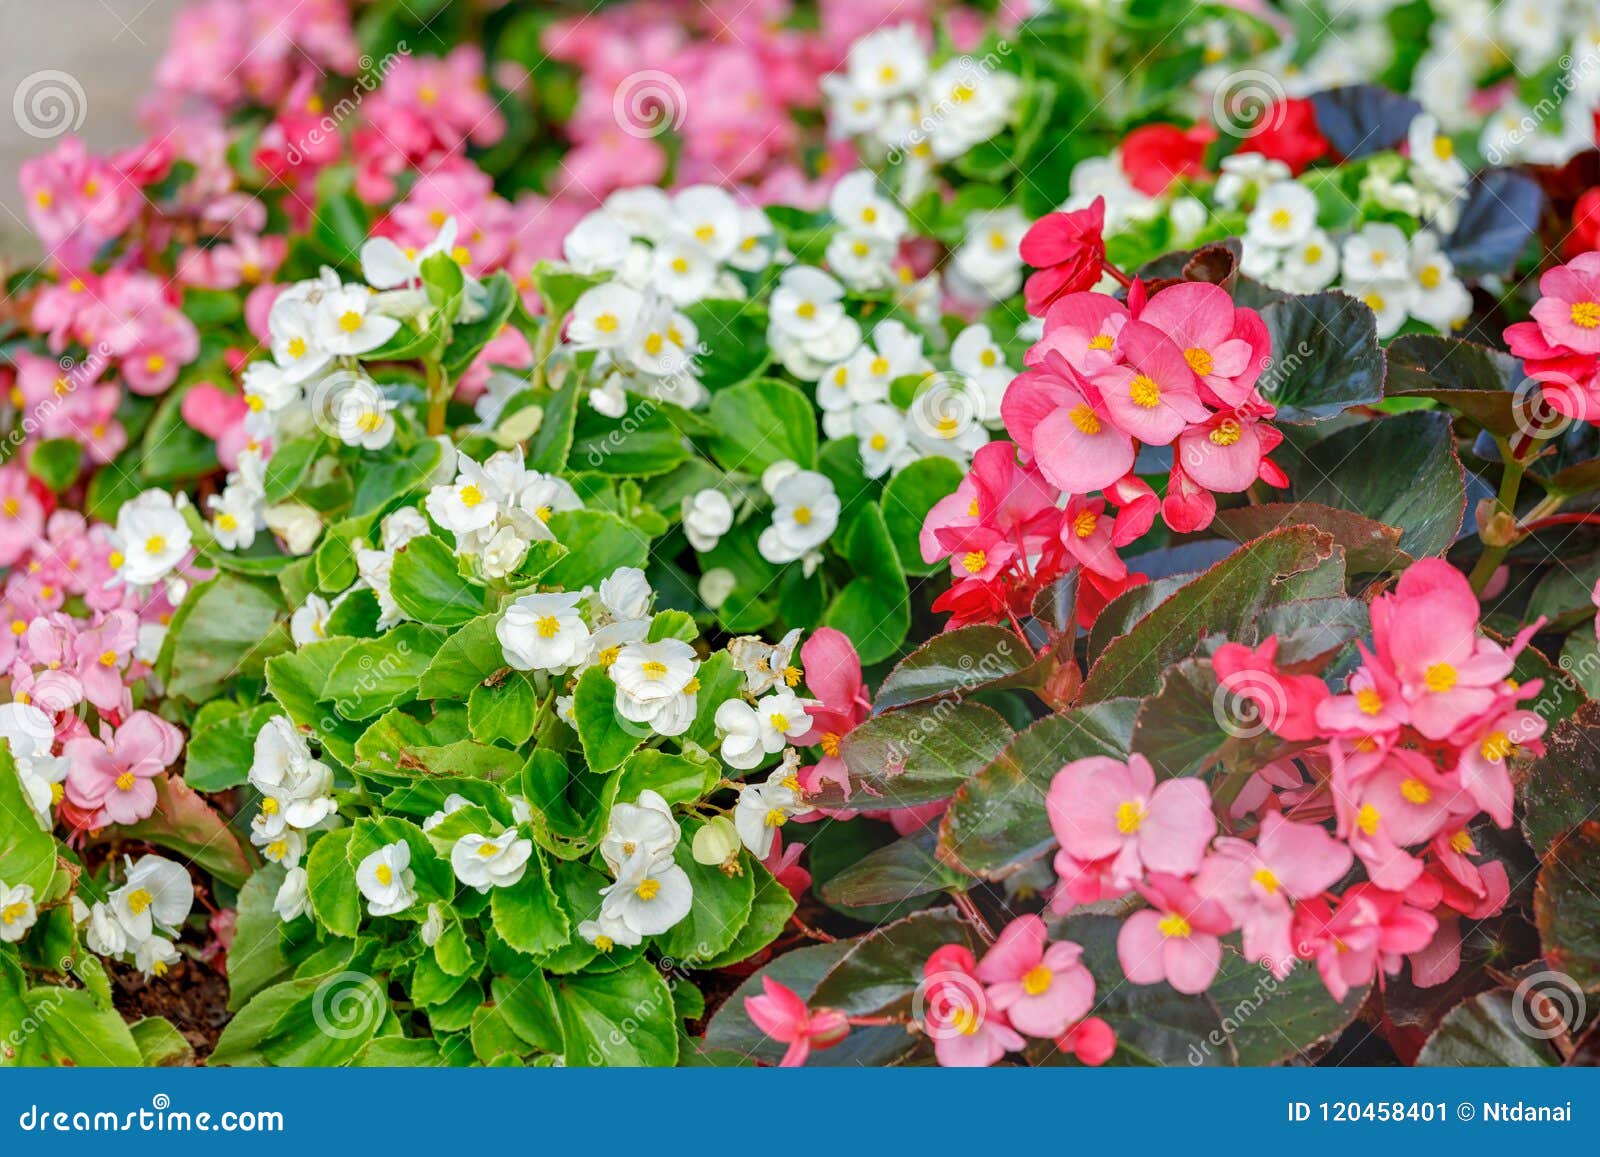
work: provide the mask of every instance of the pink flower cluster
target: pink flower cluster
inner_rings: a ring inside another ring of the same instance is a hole
[[[1557,413],[1575,420],[1600,423],[1600,252],[1585,252],[1568,263],[1548,270],[1540,278],[1541,299],[1532,307],[1532,320],[1510,325],[1503,333],[1511,353],[1523,360],[1526,374],[1541,383],[1541,393]]]
[[[1257,721],[1293,749],[1252,776],[1226,809],[1197,777],[1160,781],[1145,757],[1081,759],[1067,765],[1053,780],[1046,805],[1057,841],[1055,911],[1137,892],[1149,906],[1127,918],[1117,948],[1124,973],[1135,983],[1167,982],[1186,994],[1205,991],[1221,965],[1221,935],[1240,930],[1245,957],[1284,977],[1298,958],[1313,960],[1334,999],[1399,968],[1408,955],[1419,987],[1440,983],[1460,967],[1459,918],[1482,919],[1499,911],[1510,893],[1505,867],[1480,857],[1469,827],[1482,812],[1502,828],[1512,823],[1511,757],[1542,752],[1543,718],[1521,705],[1540,691],[1539,680],[1518,684],[1511,676],[1514,660],[1537,624],[1507,647],[1479,633],[1477,602],[1464,576],[1443,561],[1430,558],[1408,569],[1393,592],[1374,599],[1371,610],[1373,642],[1343,693],[1334,694],[1319,677],[1279,669],[1275,637],[1255,649],[1229,642],[1214,652],[1213,666],[1222,690],[1253,707]],[[1333,894],[1358,860],[1367,878]],[[1219,836],[1217,810],[1225,811],[1230,831]]]
[[[1036,915],[1025,915],[1009,923],[979,961],[965,945],[951,944],[935,950],[926,961],[920,994],[922,1024],[934,1043],[937,1062],[946,1067],[988,1067],[1008,1053],[1026,1048],[1025,1036],[1055,1042],[1056,1047],[1090,1065],[1102,1064],[1115,1052],[1116,1036],[1103,1019],[1088,1016],[1095,1003],[1095,980],[1081,960],[1082,947],[1069,941],[1050,941],[1045,923]]]
[[[0,668],[9,676],[12,701],[42,714],[69,765],[55,800],[73,827],[97,829],[109,823],[134,823],[151,815],[157,799],[152,781],[176,760],[183,740],[178,730],[149,712],[135,709],[133,688],[152,673],[149,664],[173,609],[161,587],[147,594],[113,582],[118,561],[110,527],[64,509],[51,511],[49,499],[17,464],[0,466],[0,566],[9,567],[0,595]],[[81,711],[86,704],[100,719],[100,737],[92,735]]]

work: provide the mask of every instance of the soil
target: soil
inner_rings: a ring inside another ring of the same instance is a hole
[[[144,1017],[161,1016],[169,1020],[194,1049],[197,1063],[209,1056],[230,1016],[227,1008],[228,990],[225,979],[207,964],[185,957],[172,965],[165,975],[146,979],[134,966],[108,961],[112,981],[114,1006],[130,1024]]]

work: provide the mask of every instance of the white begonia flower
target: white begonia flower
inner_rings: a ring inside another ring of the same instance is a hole
[[[1407,133],[1407,145],[1414,172],[1425,185],[1448,201],[1452,199],[1466,187],[1469,177],[1468,171],[1456,155],[1452,140],[1441,132],[1438,119],[1424,112],[1412,120]]]
[[[169,940],[160,936],[152,936],[133,947],[135,967],[148,977],[159,977],[165,975],[171,965],[182,959],[175,945]]]
[[[773,488],[772,496],[774,501],[773,523],[759,535],[758,550],[766,561],[778,565],[798,560],[827,541],[837,526],[840,509],[840,503],[831,481],[824,475],[815,471],[802,470],[786,477]]]
[[[112,892],[108,899],[111,910],[126,932],[130,943],[146,941],[157,929],[174,936],[189,914],[193,901],[193,886],[187,871],[181,866],[160,856],[146,855],[136,863],[131,863],[123,886]]]
[[[621,360],[638,373],[654,378],[694,378],[694,353],[698,347],[699,335],[695,325],[667,299],[658,297],[648,301],[619,356]]]
[[[876,174],[869,169],[857,169],[841,178],[829,193],[828,210],[844,232],[868,235],[893,244],[903,238],[907,230],[907,217],[897,204],[881,192]]]
[[[537,593],[520,596],[507,610],[495,629],[507,664],[519,670],[563,671],[579,664],[589,653],[590,631],[578,608],[584,597],[581,593]]]
[[[510,526],[501,526],[495,532],[483,549],[479,557],[484,575],[492,579],[503,578],[513,572],[527,555],[530,543]]]
[[[458,229],[456,219],[452,216],[443,221],[435,238],[419,249],[403,248],[390,238],[375,236],[363,243],[360,252],[363,280],[376,289],[393,289],[420,281],[422,264],[429,258],[437,254],[451,255],[455,248]]]
[[[587,289],[575,303],[567,329],[567,341],[576,348],[606,350],[619,348],[627,339],[644,305],[644,297],[639,291],[615,282],[608,282]]]
[[[273,902],[274,911],[285,923],[296,919],[308,910],[308,876],[305,868],[296,866],[288,869]]]
[[[358,888],[367,901],[370,914],[375,917],[393,915],[410,907],[415,901],[414,874],[409,867],[411,852],[410,845],[402,840],[379,848],[366,856],[357,867],[356,880]]]
[[[287,868],[297,865],[305,853],[307,841],[304,834],[298,829],[282,826],[275,832],[269,832],[261,822],[262,817],[259,813],[251,825],[250,837],[252,844],[258,848],[265,859]]]
[[[822,424],[827,437],[834,439],[850,436],[853,428],[853,410],[863,402],[883,400],[877,396],[867,397],[866,392],[876,392],[876,385],[861,384],[870,374],[869,366],[879,355],[867,345],[860,345],[845,359],[825,368],[818,379],[816,390],[817,403],[822,412]]]
[[[429,533],[429,526],[426,517],[415,507],[403,507],[388,515],[382,520],[380,532],[380,542],[384,550],[391,551],[395,550],[417,537]]]
[[[893,263],[897,252],[896,244],[872,234],[846,231],[840,231],[830,239],[824,256],[832,273],[853,290],[863,292],[888,288],[894,281]]]
[[[427,906],[425,917],[419,929],[419,938],[423,944],[431,948],[437,944],[445,929],[445,922],[443,912],[438,904],[431,903]]]
[[[590,390],[587,395],[587,400],[590,407],[603,416],[615,419],[621,418],[628,410],[627,396],[619,376],[613,374],[601,385]]]
[[[13,943],[20,941],[37,921],[34,887],[27,884],[11,886],[0,880],[0,942]]]
[[[804,381],[816,381],[827,367],[848,357],[862,343],[859,322],[846,314],[840,314],[823,333],[809,337],[798,336],[769,321],[768,340],[775,356],[788,372]]]
[[[687,916],[693,901],[693,889],[687,875],[670,855],[654,857],[642,848],[623,863],[615,882],[602,889],[601,917],[618,921],[641,937],[663,934]]]
[[[1346,238],[1342,250],[1342,269],[1345,280],[1356,283],[1395,281],[1408,278],[1410,274],[1409,244],[1404,232],[1392,224],[1371,223]]]
[[[847,58],[846,69],[851,86],[868,100],[879,101],[912,93],[925,82],[928,68],[927,54],[917,29],[909,22],[877,29],[856,41],[851,47]]]
[[[1438,235],[1430,230],[1423,230],[1412,240],[1410,271],[1412,286],[1408,307],[1411,315],[1447,334],[1466,321],[1472,310],[1472,295],[1455,273],[1452,261],[1443,251]]]
[[[697,593],[708,608],[714,611],[720,609],[738,586],[738,577],[731,569],[724,567],[715,567],[703,572],[697,585]]]
[[[569,230],[562,243],[563,255],[566,261],[576,272],[588,275],[616,272],[623,267],[632,244],[632,238],[626,228],[613,216],[603,209],[590,211]]]
[[[518,830],[513,828],[494,837],[472,834],[461,836],[451,849],[451,864],[457,878],[462,883],[483,893],[495,887],[513,886],[522,879],[533,850],[531,839],[519,838]]]
[[[50,755],[55,739],[55,730],[50,716],[33,704],[14,702],[0,704],[0,737],[8,741],[14,764],[25,795],[42,824],[50,827],[50,807],[57,802],[57,786],[63,782],[70,767],[70,759]]]
[[[766,467],[761,476],[760,483],[762,488],[769,497],[773,496],[778,485],[788,478],[798,473],[801,469],[798,463],[789,459],[780,459]]]
[[[428,515],[443,528],[455,535],[458,540],[486,530],[494,525],[500,513],[500,496],[482,466],[463,455],[457,461],[458,474],[451,484],[432,487],[425,501]]]
[[[771,221],[761,207],[745,206],[740,209],[738,224],[738,238],[734,251],[725,259],[728,265],[743,272],[756,272],[766,268],[771,261],[775,234]]]
[[[667,193],[656,185],[624,187],[608,195],[603,202],[603,209],[633,236],[654,240],[665,232],[672,218],[671,200]]]
[[[698,660],[693,647],[680,639],[664,639],[654,643],[631,642],[622,646],[608,671],[617,688],[614,703],[617,713],[631,722],[650,725],[659,734],[670,736],[681,734],[692,724],[697,708]]]
[[[282,370],[287,382],[293,384],[304,383],[321,373],[331,361],[332,353],[322,346],[317,334],[314,310],[303,301],[290,297],[286,292],[273,305],[269,313],[269,346],[275,363]]]
[[[396,431],[396,424],[392,415],[399,402],[384,398],[374,385],[371,390],[351,389],[340,393],[334,418],[336,435],[343,444],[370,450],[381,449],[392,441]]]
[[[683,500],[681,511],[683,529],[691,547],[698,552],[703,553],[712,550],[732,526],[735,513],[731,502],[720,490],[706,487]]]
[[[246,550],[253,544],[257,533],[265,524],[261,513],[259,497],[244,486],[229,485],[219,494],[210,496],[206,505],[213,511],[211,528],[218,545],[227,550]]]
[[[1257,192],[1271,185],[1291,179],[1293,171],[1282,161],[1268,158],[1257,152],[1239,152],[1223,158],[1220,163],[1220,172],[1213,190],[1213,198],[1222,208],[1237,208]]]
[[[91,906],[85,936],[85,943],[89,949],[99,955],[118,957],[128,949],[128,934],[109,904],[100,900]]]
[[[245,367],[242,376],[243,397],[250,412],[272,414],[283,410],[300,398],[301,392],[299,384],[291,380],[281,368],[271,361],[263,359],[251,363]]]
[[[720,263],[727,260],[734,252],[740,238],[741,213],[738,203],[727,191],[715,185],[701,184],[683,188],[672,195],[669,228],[673,234],[699,247],[711,262]]]
[[[842,300],[844,293],[843,286],[823,271],[812,266],[791,266],[781,275],[772,295],[770,313],[771,325],[784,335],[805,341],[827,337],[845,316]]]
[[[137,587],[149,587],[167,577],[184,559],[192,544],[192,534],[181,512],[183,501],[162,490],[150,489],[123,503],[118,511],[116,527],[111,537],[114,548],[110,561],[121,581]]]
[[[760,860],[770,855],[777,830],[793,815],[806,809],[802,801],[798,781],[786,765],[774,771],[764,783],[747,785],[742,789],[734,810],[733,823],[741,841]]]
[[[623,566],[615,570],[599,584],[598,595],[601,604],[607,614],[614,620],[636,620],[648,617],[654,594],[644,573],[639,567]]]
[[[564,479],[534,471],[523,471],[514,508],[511,512],[513,523],[521,534],[533,541],[546,541],[554,537],[547,524],[552,515],[564,511],[581,509],[583,504],[573,487]]]
[[[1280,181],[1265,189],[1247,219],[1246,238],[1252,243],[1277,250],[1287,249],[1304,241],[1317,226],[1318,205],[1314,194],[1296,181]]]
[[[267,506],[262,511],[262,517],[268,530],[281,539],[287,553],[298,556],[310,553],[317,543],[322,531],[322,517],[315,509],[303,503],[291,501]]]
[[[355,553],[358,574],[361,580],[374,592],[379,605],[380,615],[377,625],[380,629],[387,629],[406,617],[392,595],[391,583],[393,556],[391,551],[358,547]]]
[[[802,677],[802,671],[793,664],[793,656],[801,635],[801,628],[793,628],[776,644],[770,644],[758,636],[739,636],[732,640],[727,647],[734,669],[744,676],[744,689],[749,695],[760,696],[775,687],[792,687],[798,685]]]
[[[333,610],[333,605],[315,593],[307,594],[306,601],[290,615],[290,636],[297,647],[324,639],[327,621]]]
[[[1300,244],[1283,251],[1274,284],[1297,294],[1310,294],[1326,289],[1340,275],[1339,249],[1322,229],[1314,229]]]
[[[881,478],[889,472],[900,459],[909,444],[906,417],[894,406],[883,403],[875,403],[853,411],[853,433],[857,437],[864,475],[870,479]]]
[[[986,67],[967,55],[948,61],[928,77],[923,103],[934,110],[927,141],[935,158],[950,161],[998,134],[1013,116],[1021,90],[1021,80],[1011,72]]]
[[[720,756],[729,766],[738,770],[748,770],[758,766],[769,752],[764,744],[761,720],[754,707],[741,698],[725,700],[718,708],[713,719],[721,740]]]
[[[261,813],[263,830],[274,835],[285,825],[302,830],[314,827],[333,813],[336,806],[331,796],[333,774],[327,765],[313,758],[306,740],[287,716],[280,715],[270,718],[256,736],[248,780],[262,794]]]
[[[1361,282],[1346,279],[1341,286],[1344,292],[1360,301],[1376,314],[1377,332],[1380,339],[1392,337],[1403,325],[1409,315],[1412,293],[1412,283],[1407,279]]]
[[[617,917],[609,916],[602,910],[597,919],[581,922],[578,927],[578,935],[604,953],[608,953],[615,947],[632,947],[642,942],[642,936]]]
[[[381,314],[375,310],[373,294],[364,286],[344,286],[323,296],[315,315],[316,338],[320,346],[334,356],[357,356],[377,349],[392,338],[401,325],[398,319]]]
[[[858,405],[887,400],[894,381],[905,376],[930,373],[933,368],[924,353],[922,337],[898,320],[880,322],[872,332],[872,344],[876,352],[852,373],[850,382],[853,398]]]
[[[430,832],[451,815],[460,810],[471,805],[472,801],[457,793],[451,793],[446,796],[440,808],[424,819],[421,825],[424,832]]]
[[[672,235],[658,243],[653,252],[650,274],[650,285],[677,306],[688,306],[710,295],[718,272],[717,264],[703,248],[691,241]]]
[[[600,844],[601,854],[613,876],[619,875],[625,863],[641,849],[653,859],[672,854],[680,839],[681,829],[668,804],[656,791],[645,789],[633,804],[616,804],[611,812],[608,829]]]
[[[952,271],[961,286],[978,288],[988,299],[999,300],[1012,296],[1021,288],[1023,273],[1020,244],[1030,225],[1029,220],[1013,205],[1001,209],[975,214],[966,221],[967,238],[957,250],[952,261]]]

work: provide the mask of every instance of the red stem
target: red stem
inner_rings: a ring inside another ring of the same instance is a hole
[[[1524,536],[1558,525],[1600,525],[1600,512],[1568,512],[1552,515],[1538,519],[1519,528],[1519,535]]]

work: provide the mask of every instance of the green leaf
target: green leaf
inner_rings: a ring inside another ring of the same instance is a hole
[[[291,967],[284,951],[284,923],[272,906],[286,873],[279,865],[269,864],[252,875],[240,890],[236,907],[237,920],[227,962],[230,1010],[237,1011],[255,994],[284,976]]]
[[[569,1066],[672,1066],[678,1059],[678,1040],[670,990],[654,966],[647,961],[639,960],[623,968],[606,974],[556,977],[552,988],[566,1043],[566,1061]]]
[[[623,719],[616,713],[614,705],[616,687],[604,670],[597,666],[586,670],[580,678],[574,692],[573,713],[578,733],[590,771],[599,773],[608,772],[619,765],[649,734],[649,728]]]
[[[269,503],[284,502],[294,495],[309,472],[312,463],[324,447],[324,438],[319,436],[288,439],[282,445],[275,448],[266,468],[264,487],[265,500]]]
[[[246,783],[252,762],[255,737],[270,718],[283,712],[275,703],[265,703],[252,709],[244,708],[211,720],[192,731],[187,749],[183,777],[190,787],[200,792],[217,792]]]
[[[156,484],[199,477],[217,469],[218,465],[214,441],[189,425],[181,415],[182,399],[189,387],[179,386],[164,394],[144,434],[139,459],[140,472],[146,484]]]
[[[496,635],[496,627],[501,614],[495,612],[475,618],[450,635],[437,650],[421,677],[418,689],[418,698],[465,700],[478,685],[505,666],[502,647]]]
[[[876,504],[867,503],[858,512],[834,543],[856,574],[826,609],[824,623],[841,631],[852,639],[864,665],[877,663],[893,655],[902,645],[910,628],[909,591],[880,509]]]
[[[1314,966],[1302,960],[1281,980],[1260,964],[1249,963],[1230,943],[1225,943],[1221,968],[1205,996],[1220,1010],[1222,1034],[1231,1048],[1232,1064],[1254,1067],[1279,1064],[1338,1034],[1355,1019],[1368,993],[1370,985],[1354,986],[1342,1002],[1333,1001]]]
[[[460,625],[483,613],[486,592],[483,586],[461,574],[453,551],[434,535],[426,534],[412,539],[395,552],[391,575],[391,591],[395,601],[408,617],[423,623],[447,626]]]
[[[522,672],[513,671],[497,684],[479,684],[472,689],[468,701],[468,719],[473,738],[484,744],[501,742],[515,748],[526,742],[532,734],[538,706],[535,690],[528,677]]]
[[[138,1044],[119,1013],[112,1009],[100,1007],[84,990],[47,987],[33,989],[23,996],[30,1017],[43,1037],[42,1049],[48,1064],[80,1067],[138,1067],[144,1062]]]
[[[751,877],[754,891],[749,916],[730,945],[720,954],[699,960],[698,968],[708,971],[721,969],[743,962],[772,944],[784,930],[796,909],[795,901],[787,889],[764,867],[747,856],[743,865],[745,873]]]
[[[1051,781],[1068,761],[1091,756],[1125,758],[1130,749],[1138,699],[1112,699],[1079,707],[1042,719],[1015,736],[998,757],[960,788],[941,823],[939,859],[983,878],[998,881],[1046,852],[1055,842],[1043,804]]]
[[[722,390],[713,396],[708,416],[715,430],[710,447],[713,458],[726,470],[757,476],[774,463],[790,459],[805,469],[815,468],[817,452],[816,419],[808,397],[793,385],[775,379],[759,379]]]
[[[1600,991],[1600,882],[1600,820],[1583,822],[1548,853],[1539,874],[1534,900],[1535,921],[1540,933],[1544,959],[1551,967],[1562,972],[1586,992]]]
[[[1402,335],[1390,343],[1386,351],[1388,369],[1385,394],[1389,397],[1430,399],[1447,406],[1493,434],[1506,438],[1518,431],[1517,397],[1514,391],[1524,379],[1516,359],[1503,352],[1460,339],[1426,335]]]
[[[522,879],[517,884],[493,889],[491,900],[491,909],[495,930],[509,947],[530,955],[541,956],[560,948],[572,939],[574,928],[552,885],[547,864],[542,850],[536,846]]]
[[[753,379],[765,369],[771,356],[767,336],[768,315],[766,307],[757,301],[719,299],[707,299],[692,304],[684,311],[698,331],[703,350],[695,356],[698,380],[710,391],[716,392]]]
[[[403,623],[377,639],[355,641],[342,655],[329,674],[321,697],[334,703],[343,719],[355,721],[371,718],[391,707],[416,697],[419,681],[443,641],[444,634],[436,629],[412,623]]]
[[[1544,738],[1546,753],[1532,763],[1525,775],[1516,777],[1522,830],[1535,851],[1545,857],[1560,846],[1564,838],[1592,814],[1593,801],[1600,798],[1600,701],[1583,703],[1572,717],[1556,725]]]
[[[62,492],[76,480],[81,467],[82,457],[82,446],[72,439],[46,439],[35,443],[28,454],[27,467],[29,474],[58,494]]]
[[[531,277],[545,307],[546,316],[554,321],[562,319],[586,290],[602,282],[604,278],[579,273],[562,264],[543,260],[536,263],[531,273]]]
[[[266,681],[268,690],[298,727],[311,731],[326,755],[347,766],[354,761],[354,744],[361,734],[361,728],[338,717],[335,713],[320,706],[324,687],[332,670],[356,642],[350,638],[336,638],[308,644],[293,652],[274,656],[266,663]]]
[[[443,358],[444,369],[452,379],[460,376],[499,333],[519,304],[519,296],[513,282],[503,270],[481,282],[482,296],[475,302],[483,308],[483,316],[473,322],[455,324],[452,328],[452,336]]]
[[[527,468],[550,473],[559,473],[565,470],[574,438],[579,399],[578,381],[576,377],[545,402],[540,428],[528,447]]]
[[[941,863],[934,855],[938,832],[929,827],[874,850],[830,878],[822,885],[821,894],[828,903],[855,908],[896,904],[938,893],[947,887],[965,887],[971,879]]]
[[[682,838],[675,851],[675,861],[686,873],[693,888],[693,900],[688,916],[655,940],[662,955],[689,969],[701,968],[701,961],[712,959],[730,947],[750,916],[754,892],[753,874],[747,871],[732,877],[725,876],[718,865],[707,866],[696,862],[691,852],[692,837],[699,824],[685,825]]]
[[[354,829],[345,828],[326,833],[312,845],[306,862],[308,894],[311,908],[320,923],[337,936],[354,937],[358,932],[361,916],[359,893],[355,879],[355,870],[347,854]]]
[[[1296,499],[1355,511],[1401,531],[1400,548],[1415,558],[1444,553],[1461,527],[1467,503],[1463,466],[1456,453],[1449,414],[1416,412],[1358,423],[1300,451],[1285,443],[1278,459],[1294,481]]]
[[[1473,1067],[1553,1067],[1561,1062],[1549,1041],[1531,1036],[1521,1026],[1528,1022],[1528,1011],[1517,1007],[1515,995],[1501,988],[1475,995],[1448,1013],[1417,1056],[1416,1064],[1420,1066]]]
[[[853,791],[847,801],[833,784],[815,797],[819,807],[854,811],[916,806],[948,798],[970,777],[990,764],[1013,737],[1012,729],[997,712],[978,703],[922,703],[872,717],[850,732],[842,741],[841,754],[851,774]]]
[[[34,812],[28,798],[24,793],[10,750],[10,740],[0,740],[0,879],[12,887],[31,884],[37,899],[48,895],[56,867],[55,841]]]
[[[849,951],[822,977],[812,997],[816,1007],[834,1008],[854,1016],[910,1012],[913,995],[923,981],[923,966],[934,951],[948,944],[963,944],[979,952],[982,948],[970,923],[949,906],[912,914],[902,920],[870,932],[857,939]]]
[[[170,662],[166,683],[167,695],[199,703],[221,694],[234,679],[261,677],[267,659],[292,647],[287,625],[278,619],[283,610],[276,593],[259,584],[228,574],[222,574],[192,590],[178,610],[163,648],[163,659]]]
[[[384,509],[418,489],[431,475],[441,461],[443,449],[434,439],[424,439],[400,456],[369,464],[364,462],[356,477],[356,488],[350,511],[353,517],[367,516]]]
[[[190,1044],[167,1019],[160,1017],[147,1017],[131,1024],[129,1028],[145,1067],[174,1067],[191,1065],[194,1060],[194,1050]]]
[[[544,974],[536,968],[522,973],[494,977],[491,982],[491,996],[506,1022],[520,1039],[540,1051],[558,1055],[564,1052],[565,1043],[552,989]]]
[[[948,695],[967,695],[981,689],[1016,685],[1015,677],[1027,672],[1033,665],[1033,656],[1013,632],[993,625],[976,625],[943,632],[905,657],[884,678],[874,698],[874,709],[881,711]]]
[[[684,443],[684,434],[664,406],[642,403],[635,406],[620,419],[610,418],[587,406],[582,408],[577,417],[570,457],[573,467],[611,476],[648,477],[667,473],[690,457]]]
[[[635,526],[610,513],[584,510],[555,512],[547,522],[552,534],[569,552],[543,575],[542,583],[553,588],[575,591],[587,586],[596,586],[619,567],[628,566],[643,568],[648,560],[649,538]]]
[[[1353,406],[1374,403],[1383,398],[1384,358],[1378,343],[1375,314],[1363,304],[1339,292],[1331,291],[1308,296],[1284,298],[1267,304],[1259,311],[1271,337],[1271,359],[1256,385],[1263,396],[1276,407],[1279,422],[1308,423],[1328,419]]]
[[[676,755],[651,748],[644,748],[628,756],[623,762],[616,789],[616,800],[632,803],[646,789],[656,791],[669,804],[696,803],[715,789],[721,779],[722,769],[720,762],[701,751]]]
[[[1381,573],[1403,569],[1413,559],[1399,547],[1402,531],[1355,512],[1311,502],[1269,503],[1236,507],[1218,512],[1212,527],[1240,544],[1246,544],[1274,530],[1290,526],[1310,526],[1333,537],[1335,545],[1343,549],[1349,574]]]
[[[260,1051],[272,1064],[282,1067],[326,1067],[346,1063],[373,1038],[390,1010],[383,983],[365,972],[352,968],[347,971],[293,981],[294,997],[259,1042]]]
[[[939,455],[916,460],[892,477],[885,486],[882,499],[883,516],[902,569],[906,574],[931,575],[947,566],[943,560],[925,564],[921,554],[919,535],[928,513],[936,503],[955,491],[965,474],[954,460]]]
[[[1082,703],[1122,696],[1144,696],[1157,693],[1164,668],[1194,652],[1204,634],[1234,635],[1266,608],[1305,594],[1290,577],[1303,575],[1334,556],[1331,538],[1304,526],[1275,531],[1243,547],[1181,587],[1133,625],[1126,634],[1107,645],[1091,667],[1080,693]]]

